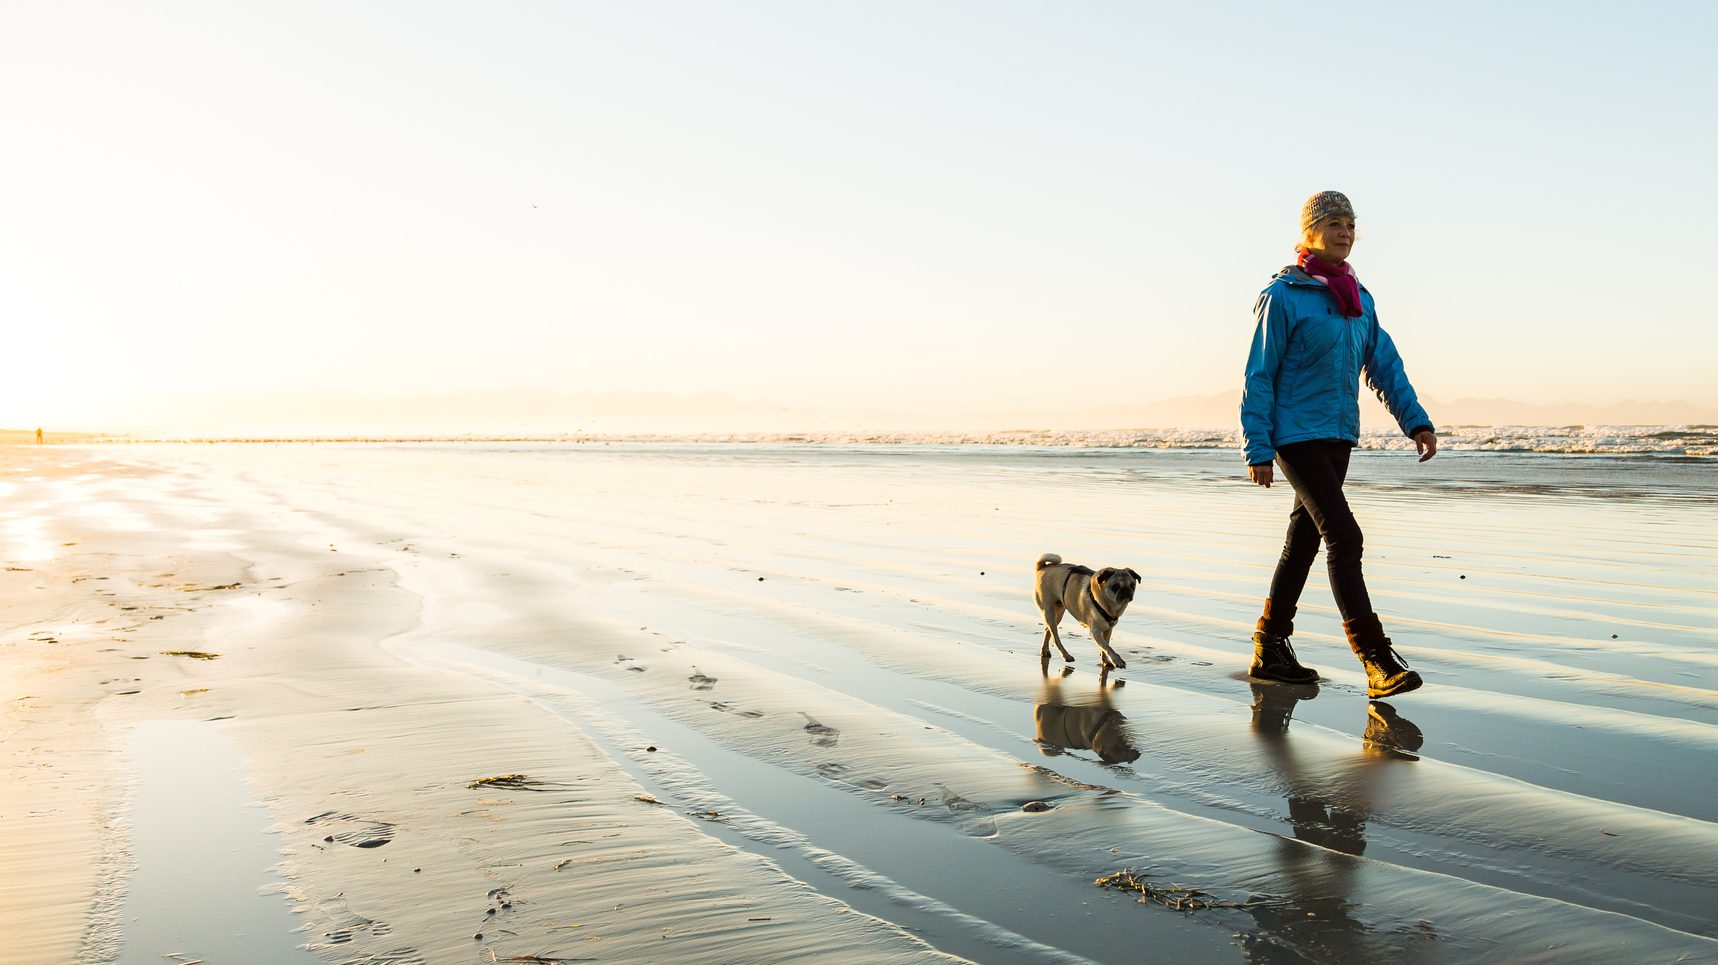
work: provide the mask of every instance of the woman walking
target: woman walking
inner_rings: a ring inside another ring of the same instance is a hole
[[[1377,393],[1406,436],[1413,439],[1422,462],[1435,456],[1437,441],[1433,425],[1419,402],[1390,336],[1379,326],[1373,300],[1347,261],[1356,237],[1355,215],[1347,196],[1328,190],[1309,197],[1302,209],[1298,263],[1277,273],[1259,298],[1255,310],[1257,323],[1246,368],[1240,415],[1250,480],[1268,489],[1274,480],[1273,459],[1296,492],[1286,538],[1253,638],[1256,652],[1249,672],[1256,677],[1294,683],[1315,682],[1318,672],[1300,664],[1289,641],[1298,601],[1321,542],[1326,550],[1330,583],[1350,646],[1366,669],[1369,697],[1378,698],[1419,688],[1423,680],[1399,658],[1372,607],[1362,572],[1362,534],[1342,491],[1352,449],[1359,441],[1358,381],[1362,378]]]

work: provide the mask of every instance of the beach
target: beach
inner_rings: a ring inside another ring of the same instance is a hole
[[[0,720],[7,779],[0,793],[0,960],[24,962],[988,962],[1718,961],[1718,604],[1718,456],[1641,452],[1447,451],[1423,466],[1399,449],[1356,452],[1347,491],[1366,534],[1367,578],[1385,626],[1426,687],[1370,706],[1319,564],[1296,620],[1295,649],[1324,679],[1311,691],[1248,680],[1249,636],[1282,539],[1292,491],[1248,486],[1234,450],[1073,445],[515,442],[121,444],[0,447]],[[1041,661],[1032,564],[1045,551],[1091,566],[1131,566],[1143,580],[1113,639],[1128,667],[1100,676],[1095,645],[1070,618],[1060,631],[1077,662]]]

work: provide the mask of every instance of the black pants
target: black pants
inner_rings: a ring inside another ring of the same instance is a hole
[[[1373,613],[1362,573],[1363,535],[1342,490],[1353,445],[1342,440],[1315,440],[1279,446],[1276,464],[1297,493],[1285,541],[1268,593],[1276,610],[1293,614],[1322,540],[1326,549],[1329,578],[1337,606],[1344,621]]]

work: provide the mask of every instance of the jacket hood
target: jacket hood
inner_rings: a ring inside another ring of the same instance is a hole
[[[1295,286],[1324,288],[1323,284],[1314,278],[1297,265],[1290,265],[1283,268],[1272,276],[1272,283],[1282,281]],[[1362,291],[1368,291],[1364,283],[1356,281]]]

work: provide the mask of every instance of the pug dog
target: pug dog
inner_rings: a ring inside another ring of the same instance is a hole
[[[1080,624],[1088,629],[1101,654],[1100,659],[1103,669],[1124,668],[1127,664],[1111,646],[1110,639],[1117,622],[1132,600],[1141,578],[1132,568],[1106,567],[1098,572],[1081,565],[1064,563],[1059,555],[1047,552],[1037,560],[1035,601],[1042,612],[1046,628],[1040,656],[1047,661],[1053,641],[1066,663],[1075,661],[1059,639],[1058,625],[1064,613],[1071,613]]]

